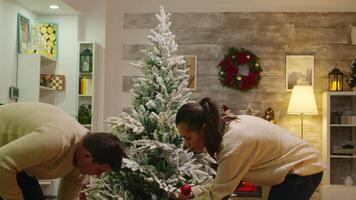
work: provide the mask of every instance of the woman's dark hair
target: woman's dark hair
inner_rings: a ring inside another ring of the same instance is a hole
[[[198,103],[192,102],[184,104],[178,111],[176,117],[176,122],[175,120],[176,125],[181,123],[185,123],[190,131],[200,131],[203,127],[205,123],[204,131],[205,135],[204,136],[204,143],[207,150],[210,156],[215,157],[215,153],[217,153],[219,149],[222,139],[222,130],[223,132],[222,124],[219,112],[216,104],[211,98],[205,97]]]
[[[124,154],[123,150],[120,143],[121,143],[119,139],[114,135],[110,133],[102,132],[97,132],[93,133],[88,133],[83,139],[83,145],[91,154],[93,158],[93,161],[99,164],[109,164],[112,170],[115,171],[119,171],[121,167],[122,161]]]

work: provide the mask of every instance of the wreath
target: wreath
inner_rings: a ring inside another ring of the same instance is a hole
[[[228,49],[228,52],[218,66],[219,68],[219,74],[220,78],[219,79],[223,85],[239,90],[248,90],[256,86],[260,79],[260,72],[263,71],[259,63],[260,58],[256,56],[253,52],[242,48],[238,49],[232,47]]]

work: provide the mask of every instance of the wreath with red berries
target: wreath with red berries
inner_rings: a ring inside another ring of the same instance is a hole
[[[233,47],[228,49],[228,52],[218,66],[219,68],[219,74],[220,78],[219,79],[223,85],[239,90],[248,90],[256,86],[261,78],[260,73],[263,71],[261,67],[259,62],[260,58],[256,56],[253,52],[242,48],[237,49]]]

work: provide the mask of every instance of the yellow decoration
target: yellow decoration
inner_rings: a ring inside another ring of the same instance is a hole
[[[57,37],[57,26],[58,25],[54,24],[33,23],[32,27],[31,36],[33,39],[31,48],[33,49],[32,52],[41,54],[41,55],[56,59],[57,57],[56,48],[57,50],[57,41],[56,43]]]
[[[47,32],[50,34],[54,33],[52,32],[54,31],[52,26],[50,26],[49,28],[48,26]]]
[[[41,27],[40,31],[41,31],[42,34],[45,34],[47,32],[47,28],[45,27]]]
[[[47,46],[51,48],[55,47],[54,46],[53,42],[52,41],[48,41]]]
[[[52,34],[48,37],[50,37],[50,40],[54,41],[56,39],[56,35]]]
[[[49,34],[46,33],[42,36],[46,39],[50,38],[49,37]]]

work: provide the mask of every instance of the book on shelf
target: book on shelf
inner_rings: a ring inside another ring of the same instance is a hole
[[[85,95],[83,96],[88,95],[92,95],[93,80],[91,78],[81,77],[79,80],[79,95]]]

